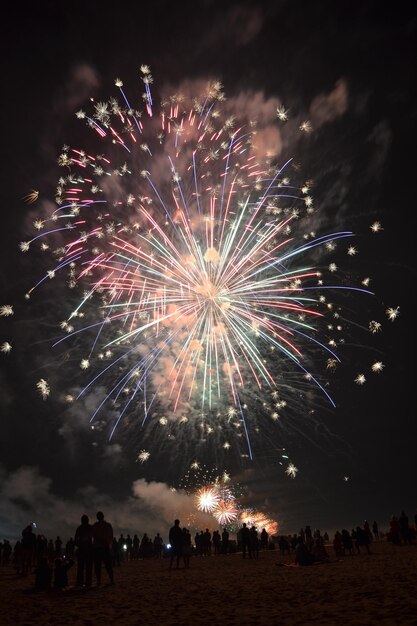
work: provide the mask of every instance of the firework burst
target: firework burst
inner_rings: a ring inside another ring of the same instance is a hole
[[[292,168],[291,160],[281,163],[258,148],[256,123],[230,116],[220,82],[211,83],[191,101],[179,94],[163,99],[159,110],[155,107],[150,88],[153,81],[148,66],[141,66],[144,111],[129,101],[120,78],[115,81],[119,96],[93,104],[92,112],[77,111],[77,118],[86,123],[102,144],[96,151],[64,146],[57,162],[64,169],[56,189],[54,211],[34,224],[38,234],[20,243],[23,253],[34,248],[52,254],[53,264],[27,295],[28,299],[45,281],[58,280],[72,290],[76,304],[56,324],[63,334],[53,346],[62,345],[78,364],[78,377],[69,395],[79,398],[100,389],[101,396],[90,420],[107,411],[112,420],[108,433],[111,438],[124,418],[135,415],[135,423],[141,427],[150,422],[161,429],[175,422],[182,426],[198,420],[202,439],[221,430],[225,452],[232,446],[225,434],[231,430],[246,442],[244,456],[252,457],[249,402],[267,392],[278,393],[278,378],[285,362],[332,405],[332,400],[315,368],[317,352],[333,369],[340,360],[335,351],[338,341],[329,337],[330,330],[340,332],[341,326],[325,325],[334,308],[328,297],[339,290],[371,293],[364,288],[337,283],[338,264],[327,262],[327,271],[316,266],[318,252],[331,253],[338,240],[353,236],[349,230],[317,236],[313,227],[315,211],[310,182],[292,180],[299,168]],[[271,412],[272,420],[278,423],[286,401],[280,401]],[[308,121],[300,125],[300,132],[308,133],[313,129]],[[276,109],[279,120],[288,119],[286,109]],[[386,311],[392,321],[398,314],[398,308]],[[10,315],[8,306],[2,307],[2,315]],[[37,386],[45,398],[49,389]],[[347,255],[354,256],[357,249],[351,246]]]
[[[276,535],[278,531],[278,522],[269,517],[265,514],[263,512],[247,509],[242,511],[239,517],[239,521],[240,525],[244,523],[248,526],[255,526],[258,531],[264,528],[270,536]]]
[[[213,515],[217,521],[221,526],[225,526],[229,525],[237,519],[238,515],[238,509],[233,501],[221,501],[217,506],[213,512]]]
[[[196,493],[196,503],[198,510],[208,513],[212,513],[216,510],[220,503],[220,495],[218,491],[215,487],[203,487]]]

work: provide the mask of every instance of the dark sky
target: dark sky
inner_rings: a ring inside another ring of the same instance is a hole
[[[166,486],[176,484],[195,451],[208,466],[226,467],[245,490],[245,503],[263,510],[280,521],[284,531],[291,532],[306,524],[330,529],[376,518],[384,526],[392,513],[417,511],[415,492],[417,422],[414,401],[416,335],[413,312],[415,300],[414,223],[414,166],[416,114],[416,14],[407,1],[382,8],[381,2],[200,2],[132,4],[109,9],[99,2],[41,2],[24,10],[12,7],[3,22],[2,53],[3,221],[1,255],[1,304],[13,304],[15,316],[0,318],[0,343],[11,342],[11,354],[1,354],[0,537],[15,537],[30,519],[36,518],[44,532],[70,532],[86,508],[92,516],[96,506],[104,506],[119,529],[151,531],[166,527],[185,503]],[[38,207],[24,204],[22,197],[32,189],[40,190],[41,202],[53,201],[57,177],[56,160],[64,143],[90,141],[86,131],[74,123],[74,112],[91,97],[109,97],[116,76],[122,76],[125,85],[137,84],[140,64],[150,64],[157,92],[218,77],[233,102],[260,94],[261,103],[277,97],[297,120],[310,116],[315,124],[312,134],[294,143],[294,155],[314,177],[326,219],[337,230],[342,224],[358,234],[357,273],[372,277],[376,308],[384,327],[378,338],[359,329],[342,356],[347,362],[344,374],[335,380],[336,410],[323,410],[314,422],[304,415],[292,416],[292,428],[267,432],[267,439],[260,440],[253,462],[225,463],[213,450],[203,451],[192,440],[177,449],[176,464],[160,449],[145,466],[135,463],[140,435],[122,433],[108,445],[104,439],[94,440],[87,425],[89,406],[69,414],[53,395],[44,402],[36,389],[36,381],[53,375],[64,390],[69,371],[55,361],[49,338],[57,336],[51,322],[55,308],[58,315],[62,304],[50,285],[44,294],[28,304],[23,295],[46,270],[40,256],[25,257],[17,247],[27,238]],[[385,364],[384,371],[361,387],[353,383],[363,353],[367,363],[374,355]],[[299,471],[295,481],[286,476],[278,451],[284,446]],[[387,307],[401,307],[398,319],[392,324],[384,314]],[[369,225],[380,220],[384,231],[370,236]]]

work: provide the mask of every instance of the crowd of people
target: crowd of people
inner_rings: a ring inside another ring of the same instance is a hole
[[[60,590],[68,588],[68,571],[76,564],[76,586],[88,588],[92,586],[93,567],[97,586],[101,584],[101,577],[103,565],[108,576],[109,584],[114,585],[113,562],[111,550],[114,538],[112,525],[104,519],[104,513],[100,511],[96,514],[97,521],[91,525],[87,515],[81,516],[81,523],[76,529],[74,538],[69,538],[64,547],[61,537],[57,536],[55,540],[48,540],[41,534],[34,534],[35,525],[31,523],[23,529],[21,539],[17,540],[13,548],[8,540],[0,544],[0,561],[3,565],[14,564],[17,574],[22,576],[35,575],[35,588],[42,590],[52,589]]]
[[[282,556],[294,552],[296,565],[309,565],[330,562],[329,546],[333,548],[334,555],[337,559],[344,556],[361,555],[361,550],[366,554],[371,554],[371,543],[384,539],[396,545],[416,544],[417,532],[417,512],[414,517],[414,525],[409,523],[407,516],[403,510],[399,518],[392,516],[389,526],[389,531],[385,534],[380,532],[377,521],[373,521],[371,526],[366,519],[362,526],[357,526],[350,531],[345,528],[335,532],[331,543],[327,532],[322,535],[319,529],[312,532],[311,527],[307,526],[298,533],[288,537],[283,536],[278,539],[278,545]]]
[[[96,520],[92,525],[86,514],[82,515],[80,524],[65,545],[58,535],[54,541],[34,532],[35,524],[30,524],[23,529],[21,538],[12,546],[9,540],[0,541],[0,565],[14,564],[18,576],[35,575],[35,588],[41,590],[65,590],[68,586],[68,571],[76,565],[76,587],[88,589],[93,585],[93,572],[96,586],[101,585],[103,567],[106,572],[108,584],[114,585],[114,569],[126,561],[151,558],[161,559],[167,556],[169,560],[168,569],[190,568],[190,556],[205,557],[241,553],[243,559],[258,559],[260,551],[278,548],[281,556],[293,555],[294,564],[302,566],[330,562],[332,548],[335,558],[364,553],[371,554],[371,543],[384,539],[395,545],[416,544],[417,530],[417,512],[414,518],[414,524],[410,524],[406,513],[402,511],[400,517],[392,516],[387,534],[381,533],[376,520],[370,525],[368,521],[350,531],[345,528],[335,532],[331,541],[327,532],[323,533],[317,529],[313,532],[309,524],[293,535],[270,537],[264,527],[260,533],[254,525],[250,528],[244,522],[237,533],[236,540],[231,540],[227,528],[211,532],[208,528],[196,532],[193,540],[189,528],[180,526],[180,520],[176,519],[169,532],[166,544],[158,531],[152,540],[145,532],[140,540],[137,534],[115,537],[112,526],[104,517],[103,511],[96,513]]]

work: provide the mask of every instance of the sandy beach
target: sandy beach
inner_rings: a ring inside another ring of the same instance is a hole
[[[292,566],[293,556],[280,557],[278,550],[261,552],[258,560],[242,559],[241,553],[201,558],[192,557],[190,569],[168,570],[168,559],[125,562],[115,569],[116,586],[106,586],[107,578],[103,572],[103,585],[86,591],[73,588],[59,592],[33,592],[34,576],[18,577],[12,565],[0,568],[0,623],[7,625],[83,625],[88,626],[117,624],[121,626],[140,625],[176,626],[293,625],[301,626],[305,624],[367,626],[406,626],[417,625],[417,546],[396,546],[383,541],[372,544],[372,554],[349,556],[336,560],[330,547],[331,563],[308,567]],[[69,581],[71,586],[75,583],[75,565],[70,571]]]

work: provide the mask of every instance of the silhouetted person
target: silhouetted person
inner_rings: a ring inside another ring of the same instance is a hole
[[[73,538],[71,537],[67,542],[65,548],[65,554],[68,558],[73,559],[74,555],[75,543]]]
[[[129,534],[127,534],[126,541],[127,550],[126,555],[127,555],[127,559],[130,560],[132,559],[132,549],[133,541]]]
[[[144,533],[144,534],[141,541],[140,548],[140,554],[141,558],[148,558],[153,550],[153,544],[147,534],[148,533]]]
[[[173,569],[172,568],[173,561],[176,556],[176,568],[179,568],[180,559],[182,554],[182,549],[183,535],[182,530],[180,527],[180,520],[176,519],[173,526],[170,528],[169,535],[169,542],[171,546],[171,553],[170,558],[169,569]]]
[[[111,548],[113,540],[113,530],[111,524],[105,520],[103,512],[99,511],[96,516],[98,521],[93,524],[93,555],[95,572],[97,585],[101,585],[101,567],[103,563],[107,573],[111,584],[114,584],[113,568],[112,563]]]
[[[137,535],[138,534],[135,534],[132,541],[132,558],[134,559],[138,559],[139,557],[139,551],[140,541]]]
[[[9,541],[10,540],[4,540],[3,547],[2,564],[7,566],[10,562],[10,560],[12,552],[12,547]]]
[[[60,537],[61,536],[57,536],[55,542],[55,556],[56,558],[60,558],[61,557],[62,549],[62,541]]]
[[[211,551],[212,541],[211,534],[208,528],[206,528],[206,529],[203,536],[203,553],[207,556],[211,556]]]
[[[379,538],[379,532],[378,525],[376,521],[374,521],[372,525],[372,530],[375,540],[378,540]]]
[[[342,529],[341,535],[342,539],[342,547],[343,555],[345,555],[347,550],[351,556],[354,554],[353,549],[353,543],[352,538],[348,530],[346,529]],[[355,534],[355,542],[356,540],[356,532]]]
[[[297,545],[299,540],[299,538],[301,538],[304,544],[306,542],[305,535],[300,534],[298,537],[296,533],[294,533],[290,538],[290,546],[293,551],[295,551]]]
[[[55,555],[55,550],[53,541],[50,539],[47,544],[47,554],[48,560],[51,564],[53,562]]]
[[[201,530],[196,541],[198,552],[200,556],[204,556],[204,534],[203,530]]]
[[[112,563],[113,567],[120,566],[121,564],[121,559],[118,541],[115,536],[113,538],[111,547],[111,551]],[[138,550],[138,556],[139,554],[139,548]]]
[[[259,543],[258,534],[255,526],[252,526],[250,530],[249,549],[249,556],[253,558],[259,558]]]
[[[36,562],[39,563],[41,559],[42,558],[47,556],[47,541],[46,539],[43,535],[39,534],[37,536],[35,551],[36,549]]]
[[[27,576],[31,568],[33,560],[35,554],[36,542],[36,537],[33,531],[32,524],[29,524],[22,532],[22,537],[20,549],[21,551],[21,572],[22,576]]]
[[[365,547],[366,550],[368,554],[371,554],[369,547],[369,543],[370,543],[368,534],[365,530],[358,526],[357,525],[356,532],[355,543],[358,555],[359,553],[360,555],[360,546]]]
[[[397,517],[396,516],[392,516],[390,522],[389,540],[393,542],[392,543],[397,545],[400,544],[400,530],[399,521]]]
[[[269,536],[265,528],[263,528],[261,532],[260,538],[261,542],[261,548],[262,550],[266,550],[268,547],[268,540]]]
[[[220,550],[221,542],[220,534],[218,530],[214,530],[216,531],[213,531],[212,540],[214,548],[214,554],[216,555],[220,554]]]
[[[123,534],[124,533],[121,533],[118,540],[118,546],[120,561],[122,562],[126,560],[125,556],[125,552],[126,548],[125,549],[126,544],[126,540]]]
[[[370,528],[369,522],[366,520],[365,519],[363,530],[364,528],[364,530],[368,536],[369,541],[369,545],[373,540],[373,537],[372,532]]]
[[[91,587],[92,581],[93,555],[93,526],[89,523],[89,519],[87,515],[82,515],[81,520],[81,524],[76,530],[74,542],[77,549],[76,558],[77,556],[77,569],[76,582],[77,586],[81,587],[85,586],[87,588]]]
[[[188,529],[184,527],[182,530],[182,551],[184,566],[185,568],[189,568],[190,564],[190,559],[192,551],[191,535]]]
[[[224,527],[221,538],[222,540],[222,553],[224,554],[228,554],[229,546],[229,532]]]
[[[154,538],[153,543],[153,551],[155,558],[159,558],[158,559],[162,558],[163,554],[163,543],[162,536],[161,538],[159,531]]]
[[[329,560],[329,556],[325,548],[323,540],[321,536],[320,537],[316,537],[314,544],[311,551],[313,556],[314,556],[316,561],[321,562],[325,562]]]
[[[241,530],[240,528],[241,535],[242,557],[246,559],[246,551],[248,551],[248,555],[250,559],[251,558],[251,554],[250,537],[251,539],[250,531],[245,522],[243,522]]]
[[[290,545],[286,537],[282,535],[279,539],[278,543],[281,555],[282,556],[284,556],[287,551],[288,555],[290,552]]]
[[[48,590],[51,588],[52,576],[52,569],[48,562],[47,557],[45,556],[40,558],[40,560],[36,569],[35,570],[35,588],[41,590]]]
[[[399,531],[401,540],[404,544],[408,544],[409,542],[409,523],[408,518],[404,511],[402,511],[399,518]]]
[[[55,558],[54,577],[54,582],[53,586],[55,590],[64,589],[68,586],[68,570],[74,565],[74,561],[72,560],[65,561],[61,558]]]
[[[305,528],[305,543],[308,549],[309,550],[310,550],[313,543],[312,533],[311,528],[308,524]]]
[[[342,536],[340,532],[336,530],[333,541],[333,546],[335,554],[338,557],[342,555]]]

